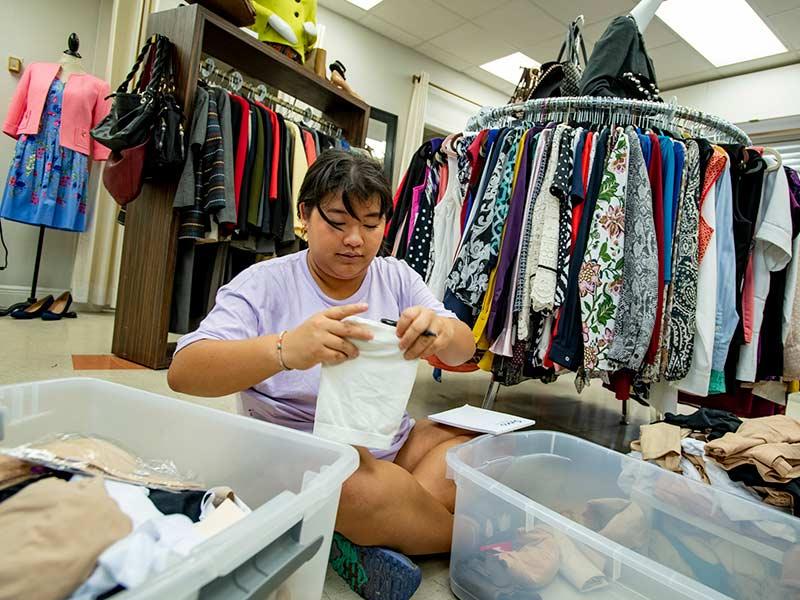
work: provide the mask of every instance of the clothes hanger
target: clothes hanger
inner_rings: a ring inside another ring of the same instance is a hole
[[[776,159],[776,163],[767,167],[767,172],[774,172],[778,170],[782,167],[782,158],[779,152],[773,148],[769,147],[763,147],[762,152],[762,156],[770,156]]]

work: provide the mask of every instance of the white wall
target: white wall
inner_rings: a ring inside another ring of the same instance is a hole
[[[8,55],[24,58],[24,66],[41,61],[56,62],[67,47],[67,38],[72,31],[80,36],[80,50],[85,70],[102,76],[107,54],[107,25],[99,29],[98,24],[109,20],[111,0],[27,0],[23,2],[3,2],[0,8],[0,38],[3,50],[0,59],[3,68],[0,74],[0,104],[3,118],[18,81],[18,76],[10,73],[4,68]],[[3,229],[9,252],[9,268],[0,272],[0,306],[25,299],[29,295],[39,227],[3,220]],[[44,292],[62,291],[69,288],[78,234],[48,229],[45,235],[44,249],[39,279],[39,289]],[[0,185],[5,186],[8,168],[13,158],[15,141],[4,134],[0,140]],[[97,173],[95,173],[90,185],[97,185]],[[95,196],[90,188],[88,198]]]
[[[679,104],[696,108],[702,111],[716,115],[738,124],[742,124],[753,120],[775,119],[800,115],[800,63],[765,71],[738,76],[667,91],[663,95],[667,101],[675,94]]]
[[[503,105],[508,99],[505,95],[412,49],[380,35],[323,7],[319,7],[317,21],[326,25],[324,46],[327,51],[328,61],[339,60],[347,67],[347,78],[354,89],[369,104],[398,116],[398,135],[396,151],[401,149],[406,126],[406,117],[411,97],[413,75],[421,71],[428,71],[432,82],[483,105]],[[428,101],[428,122],[440,130],[457,131],[463,128],[468,117],[478,111],[478,107],[432,89]],[[404,170],[406,165],[395,164],[395,181],[399,181],[398,173]]]

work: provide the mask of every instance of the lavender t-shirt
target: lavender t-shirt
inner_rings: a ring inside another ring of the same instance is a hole
[[[370,308],[361,317],[377,320],[384,318],[396,320],[405,309],[418,305],[430,308],[440,316],[455,318],[434,296],[418,274],[405,263],[393,258],[374,258],[359,290],[352,297],[342,300],[334,300],[322,292],[311,275],[307,262],[307,250],[256,264],[242,272],[218,292],[215,306],[195,331],[182,337],[178,342],[177,351],[201,339],[239,340],[291,330],[314,314],[334,306],[366,302]],[[251,415],[281,425],[308,432],[312,432],[322,368],[318,365],[308,370],[281,372],[243,392],[243,402]],[[390,450],[372,452],[376,457],[393,459],[406,440],[414,423],[406,413],[401,427]]]

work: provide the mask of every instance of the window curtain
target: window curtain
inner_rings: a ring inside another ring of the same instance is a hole
[[[405,132],[400,162],[401,168],[405,168],[410,162],[414,153],[422,143],[428,99],[430,75],[423,71],[413,77],[413,84],[412,95],[406,122]]]
[[[79,235],[71,285],[74,301],[96,308],[114,308],[116,303],[124,228],[117,223],[118,206],[101,183],[102,163],[94,163],[92,177],[95,192],[93,202],[93,216],[87,230]],[[147,16],[151,13],[152,0],[110,0],[111,21],[108,36],[108,48],[106,64],[96,67],[96,74],[108,81],[113,91],[126,76],[134,62],[145,33]]]

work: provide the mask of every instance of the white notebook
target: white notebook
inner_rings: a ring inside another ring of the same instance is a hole
[[[532,426],[536,421],[500,412],[479,408],[467,404],[462,407],[453,409],[429,416],[430,420],[438,423],[472,431],[496,435],[510,432]]]

